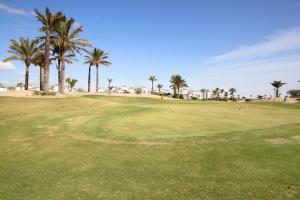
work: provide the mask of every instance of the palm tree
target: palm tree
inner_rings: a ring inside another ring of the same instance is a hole
[[[78,81],[79,80],[74,79],[70,79],[69,82],[70,90],[72,91],[74,87]]]
[[[223,90],[225,89],[220,89],[220,93],[222,97],[223,100],[223,95],[225,91]]]
[[[112,78],[108,78],[108,93],[110,94],[112,88],[111,84],[113,79]]]
[[[91,63],[96,66],[96,92],[98,92],[99,84],[99,76],[98,69],[100,65],[108,66],[112,64],[108,61],[107,62],[108,56],[109,55],[102,50],[98,48],[94,48],[94,50],[89,52],[86,52],[89,54],[85,56],[86,62],[88,62],[91,66]]]
[[[230,96],[231,94],[231,98],[233,101],[234,97],[234,94],[238,91],[234,88],[230,88],[229,91]]]
[[[73,28],[74,26],[75,21],[72,17],[71,19],[67,20],[60,21],[59,25],[56,29],[53,35],[53,42],[55,47],[54,50],[58,56],[59,60],[58,63],[58,67],[60,70],[61,75],[60,78],[60,85],[61,93],[65,92],[64,91],[64,85],[65,69],[66,57],[70,58],[74,57],[76,52],[80,54],[80,50],[85,50],[85,46],[86,47],[90,46],[90,44],[87,40],[83,39],[80,38],[79,33],[83,31],[83,27],[81,26],[77,28]]]
[[[45,36],[41,38],[43,38],[45,42],[44,49],[44,56],[45,60],[44,65],[44,85],[43,87],[44,91],[49,91],[49,69],[50,61],[49,57],[50,53],[50,39],[53,33],[57,27],[59,23],[64,17],[64,15],[60,12],[58,12],[54,14],[51,13],[48,7],[47,7],[45,11],[45,14],[40,13],[37,9],[34,9],[37,20],[41,22],[42,24],[42,28],[41,26],[40,31],[45,33]]]
[[[40,73],[39,77],[40,83],[40,91],[43,91],[43,73],[45,61],[44,56],[44,52],[43,54],[40,50],[39,54],[38,52],[34,58],[34,65],[38,66],[39,68]]]
[[[272,83],[270,83],[275,89],[276,94],[276,98],[280,97],[279,96],[279,88],[286,84],[286,83],[281,82],[281,80],[277,81],[273,81]]]
[[[90,90],[91,86],[91,68],[93,65],[93,59],[91,59],[88,57],[86,57],[85,60],[86,60],[85,63],[89,64],[88,79],[88,92],[92,91]]]
[[[153,93],[153,85],[154,81],[158,81],[157,80],[155,76],[150,76],[148,80],[151,81],[152,84],[151,93]]]
[[[200,91],[202,94],[202,100],[204,100],[205,89],[201,89]]]
[[[172,75],[170,81],[171,85],[170,88],[171,86],[174,90],[174,92],[175,92],[177,88],[177,97],[179,100],[179,96],[180,90],[181,88],[188,87],[188,86],[185,80],[179,75]]]
[[[163,85],[162,84],[158,84],[157,86],[159,93],[160,94],[161,94],[161,90],[163,87]]]
[[[71,78],[67,78],[66,81],[66,82],[68,85],[67,86],[69,92],[70,90],[70,82],[72,79]]]
[[[11,43],[8,52],[13,55],[9,57],[5,59],[4,58],[4,62],[16,60],[22,61],[24,62],[26,66],[25,81],[25,90],[28,90],[29,75],[29,71],[30,63],[31,65],[34,61],[34,58],[37,53],[38,53],[37,42],[36,40],[30,40],[27,36],[27,38],[20,37],[19,42],[15,40],[11,39],[10,42]]]
[[[220,89],[218,88],[216,88],[216,89],[212,91],[212,93],[214,97],[215,98],[219,98],[220,93]]]

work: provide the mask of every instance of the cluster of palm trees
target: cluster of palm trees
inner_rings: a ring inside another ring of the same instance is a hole
[[[44,14],[35,9],[34,9],[36,18],[41,24],[39,31],[43,33],[43,35],[32,40],[27,37],[26,38],[20,37],[19,41],[11,39],[8,52],[12,55],[5,59],[4,62],[16,60],[23,61],[26,67],[25,78],[25,90],[28,90],[29,78],[29,68],[31,64],[39,67],[40,71],[40,90],[47,92],[49,91],[49,79],[50,63],[55,62],[58,74],[58,80],[59,90],[62,94],[64,92],[65,72],[66,64],[72,64],[76,59],[76,53],[81,54],[82,51],[87,52],[86,61],[89,65],[88,90],[90,93],[90,75],[92,66],[96,66],[97,71],[96,92],[98,91],[99,81],[98,69],[100,65],[110,65],[111,63],[106,60],[108,57],[104,51],[98,48],[94,48],[91,52],[86,49],[92,46],[88,40],[80,38],[80,34],[83,30],[83,26],[77,27],[75,25],[75,20],[72,18],[68,19],[62,12],[51,13],[47,7]]]

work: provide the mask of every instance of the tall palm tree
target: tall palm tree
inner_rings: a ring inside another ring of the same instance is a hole
[[[50,39],[53,33],[59,24],[59,23],[64,17],[64,15],[60,12],[58,12],[54,14],[51,13],[48,7],[47,7],[44,14],[40,13],[37,9],[34,9],[37,20],[41,22],[42,24],[42,28],[41,26],[40,31],[45,33],[45,35],[43,38],[45,42],[44,51],[44,56],[45,60],[44,65],[44,85],[43,87],[44,91],[49,91],[49,78],[50,52]]]
[[[43,78],[44,80],[43,72],[45,63],[44,54],[41,50],[39,53],[38,52],[34,58],[34,65],[38,66],[39,67],[40,75],[39,73],[40,87],[40,91],[43,91]]]
[[[159,93],[160,94],[161,94],[161,90],[163,87],[163,85],[162,84],[158,84],[157,86]]]
[[[4,58],[4,62],[16,60],[22,61],[24,62],[26,66],[25,81],[25,90],[28,90],[29,76],[29,70],[30,64],[33,64],[35,55],[37,54],[39,50],[37,46],[37,41],[35,40],[30,40],[27,36],[27,38],[20,37],[19,42],[15,40],[11,39],[10,42],[10,46],[8,52],[9,53],[13,55],[9,57],[5,59]]]
[[[286,84],[286,83],[281,82],[281,80],[277,81],[273,81],[272,83],[270,83],[275,89],[276,94],[276,98],[280,97],[279,96],[279,88]]]
[[[231,94],[231,98],[233,101],[234,97],[234,94],[238,91],[234,88],[230,88],[229,91],[230,96]]]
[[[85,51],[85,47],[91,46],[90,45],[90,44],[87,40],[83,39],[80,38],[79,33],[83,31],[83,27],[81,26],[77,28],[74,28],[75,19],[71,18],[72,19],[60,21],[59,25],[56,29],[53,35],[53,40],[54,46],[56,46],[55,50],[59,58],[58,67],[60,70],[61,75],[60,78],[60,85],[61,93],[65,92],[64,91],[65,64],[66,62],[65,58],[66,56],[70,57],[74,57],[76,52],[80,53],[81,49]]]
[[[108,56],[108,54],[102,50],[98,48],[94,48],[93,51],[87,52],[89,54],[85,56],[86,62],[89,61],[90,61],[89,63],[91,66],[91,63],[96,66],[96,92],[98,92],[99,84],[99,74],[98,69],[100,65],[108,66],[112,64],[108,61],[107,62]]]
[[[154,81],[158,81],[157,80],[155,76],[150,76],[148,80],[151,81],[152,84],[151,93],[153,93],[153,89],[155,89],[153,87]]]
[[[181,88],[188,87],[188,86],[185,80],[179,75],[172,75],[170,81],[171,84],[170,88],[171,86],[174,90],[174,92],[177,88],[177,97],[179,100],[179,96],[180,90]]]

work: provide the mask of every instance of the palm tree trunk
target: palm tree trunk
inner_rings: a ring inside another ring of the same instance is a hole
[[[99,84],[99,76],[98,69],[98,65],[96,65],[96,92],[98,92]]]
[[[61,84],[60,82],[61,88],[61,92],[60,90],[61,94],[64,94],[64,90],[65,76],[65,62],[63,58],[61,61],[61,73],[60,71],[61,75],[61,79],[60,80]]]
[[[58,82],[58,91],[61,92],[61,63],[60,59],[58,59],[57,64],[57,68]]]
[[[276,98],[280,97],[279,96],[279,89],[276,89]]]
[[[89,65],[89,69],[88,80],[88,92],[90,92],[91,80],[91,65]]]
[[[29,74],[29,68],[30,64],[26,64],[25,80],[25,90],[28,90]]]
[[[45,52],[44,54],[45,58],[44,71],[44,84],[43,82],[44,86],[43,87],[44,91],[49,91],[49,64],[50,64],[49,60],[49,56],[50,40],[50,31],[48,30],[46,30],[45,48]]]
[[[180,97],[179,93],[180,89],[181,88],[177,87],[178,92],[178,96],[177,96],[179,100],[179,95]]]
[[[40,78],[39,76],[40,82],[40,91],[43,91],[43,67],[40,66]]]
[[[152,87],[151,92],[153,95],[153,80],[152,83]]]

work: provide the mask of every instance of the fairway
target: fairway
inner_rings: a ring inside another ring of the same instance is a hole
[[[196,101],[166,100],[147,98],[91,96],[60,98],[22,98],[0,97],[0,199],[7,200],[20,199],[24,200],[47,199],[55,200],[62,199],[175,199],[300,199],[300,104],[219,102],[215,101]]]

